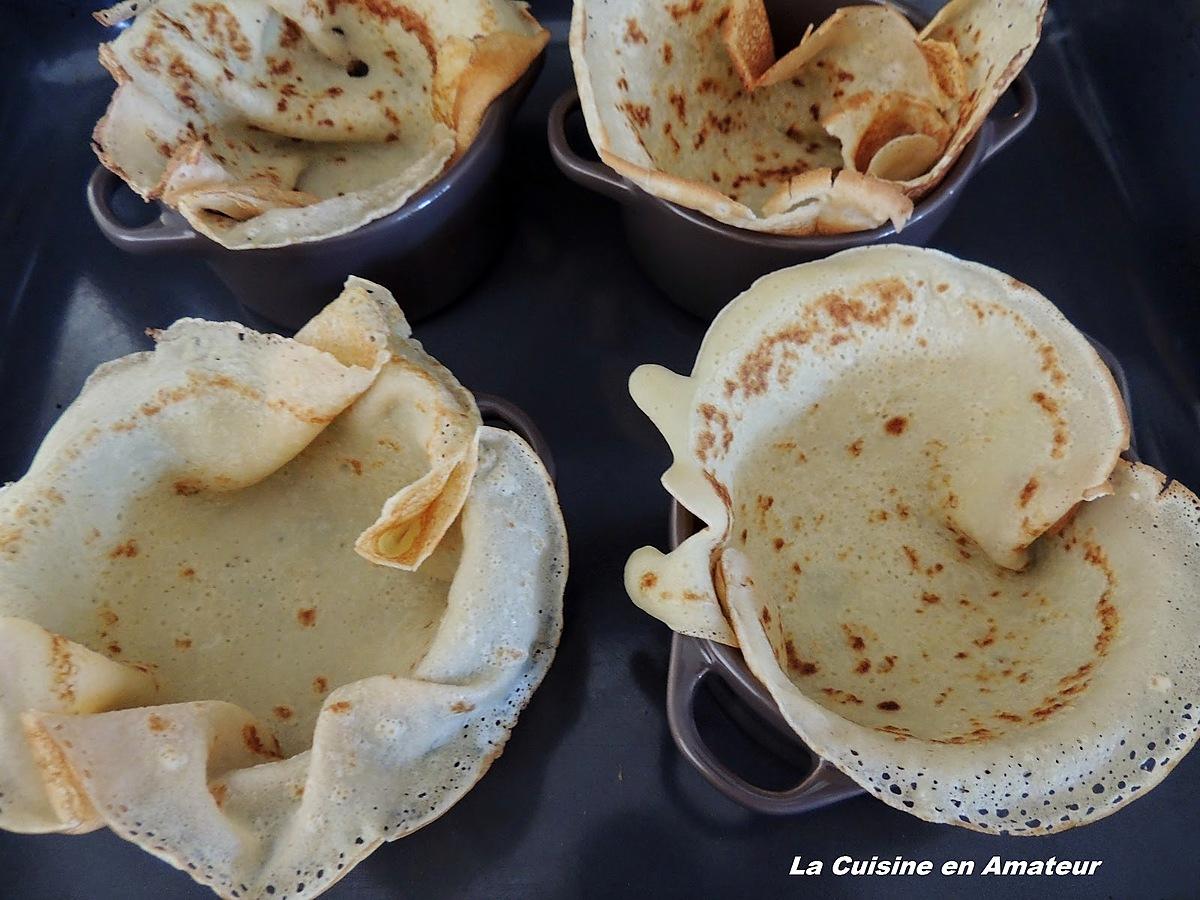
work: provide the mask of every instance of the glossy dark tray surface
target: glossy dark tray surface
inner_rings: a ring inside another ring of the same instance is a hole
[[[642,544],[666,545],[665,497],[657,480],[670,461],[660,438],[629,399],[625,380],[637,363],[657,362],[685,372],[706,326],[670,305],[639,273],[624,242],[615,204],[571,185],[552,165],[545,144],[545,113],[572,78],[563,40],[567,3],[535,0],[533,9],[556,33],[543,74],[517,120],[509,169],[512,219],[502,261],[472,296],[417,327],[417,337],[469,387],[512,399],[537,421],[554,452],[572,551],[565,632],[555,664],[520,721],[503,756],[475,789],[446,816],[412,836],[381,848],[327,895],[332,898],[638,896],[869,896],[1189,897],[1200,883],[1200,754],[1187,757],[1163,785],[1113,818],[1043,839],[994,838],[925,823],[863,796],[792,820],[746,813],[709,786],[674,749],[663,712],[670,634],[625,598],[620,575],[628,552]],[[1031,66],[1042,106],[1031,129],[979,174],[935,240],[936,247],[1001,268],[1045,291],[1077,324],[1112,349],[1130,374],[1142,458],[1199,489],[1200,229],[1200,125],[1200,10],[1186,1],[1055,0],[1042,45]],[[111,81],[94,60],[100,34],[87,5],[31,0],[6,7],[0,58],[0,481],[22,475],[42,436],[97,363],[149,345],[142,331],[186,315],[233,318],[237,305],[203,263],[127,257],[107,244],[87,214],[83,188],[95,162],[87,138],[111,91]],[[80,837],[0,835],[0,898],[203,898],[212,896],[181,874],[106,831]],[[1101,859],[1105,862],[1091,879],[787,877],[793,856],[831,861],[842,855],[932,859]],[[756,749],[733,736],[716,747],[771,776]]]

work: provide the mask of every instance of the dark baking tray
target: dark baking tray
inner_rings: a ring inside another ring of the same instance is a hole
[[[545,113],[572,77],[564,45],[566,2],[535,0],[534,9],[556,33],[544,70],[514,129],[509,171],[512,217],[501,262],[479,289],[453,308],[417,326],[417,336],[470,387],[504,396],[531,413],[553,449],[572,548],[565,631],[558,658],[493,769],[452,812],[411,837],[381,848],[327,895],[331,898],[637,896],[931,896],[1190,897],[1200,884],[1200,754],[1185,759],[1164,785],[1117,815],[1078,830],[1042,839],[997,838],[922,822],[863,796],[790,820],[748,813],[715,791],[674,749],[664,714],[669,632],[629,603],[620,584],[624,559],[635,546],[665,543],[666,515],[659,477],[669,461],[661,439],[628,398],[625,379],[638,362],[690,367],[705,326],[668,303],[634,267],[614,204],[574,187],[552,167],[545,144]],[[975,178],[933,244],[1002,269],[1046,292],[1078,325],[1113,350],[1129,374],[1143,459],[1200,488],[1200,316],[1200,181],[1193,168],[1200,155],[1200,10],[1189,0],[1136,3],[1111,0],[1055,0],[1032,68],[1042,107],[1030,130]],[[86,139],[112,88],[93,54],[99,35],[87,4],[9,0],[0,49],[0,481],[23,474],[40,439],[96,363],[149,345],[141,330],[186,315],[233,318],[237,305],[203,264],[131,259],[107,245],[87,214],[83,190],[94,161]],[[0,835],[0,898],[203,898],[210,895],[183,875],[105,831],[79,837]],[[831,861],[842,854],[923,859],[1064,858],[1105,860],[1090,879],[787,877],[793,856]],[[799,762],[742,736],[716,701],[702,704],[714,747],[737,769],[782,788]]]

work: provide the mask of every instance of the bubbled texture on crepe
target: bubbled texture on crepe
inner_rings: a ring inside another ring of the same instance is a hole
[[[999,273],[930,251],[883,247],[851,252],[765,277],[725,310],[711,326],[689,380],[645,368],[630,382],[635,398],[666,436],[676,458],[663,483],[709,526],[669,555],[646,547],[631,556],[625,580],[637,604],[681,630],[736,643],[798,732],[817,751],[887,801],[925,818],[1015,833],[1040,833],[1101,816],[1162,779],[1161,762],[1173,760],[1196,740],[1190,707],[1200,696],[1197,657],[1196,499],[1178,484],[1161,493],[1162,475],[1116,461],[1128,440],[1128,424],[1112,378],[1084,338],[1039,294]],[[1172,751],[1160,761],[1135,751],[1134,738]],[[725,618],[728,635],[693,626]]]
[[[157,351],[117,361],[98,373],[48,437],[27,476],[0,494],[0,659],[22,661],[22,677],[0,685],[0,825],[19,830],[81,830],[104,824],[225,895],[319,894],[379,842],[401,836],[439,816],[484,773],[550,661],[559,631],[567,546],[552,487],[533,453],[513,435],[482,427],[468,394],[414,343],[393,300],[378,286],[353,278],[343,296],[292,340],[257,335],[237,325],[187,321],[163,332]],[[355,539],[398,495],[438,474],[446,495],[455,473],[464,473],[470,487],[418,561],[377,565],[356,551]],[[240,464],[280,447],[273,470],[239,478]],[[185,439],[216,429],[227,447]],[[257,413],[255,427],[235,426],[243,405]],[[305,426],[289,437],[278,418]]]
[[[399,208],[417,190],[438,176],[450,158],[470,146],[489,103],[521,75],[548,39],[521,3],[487,0],[304,3],[294,0],[155,0],[136,9],[120,6],[100,17],[108,25],[137,13],[129,27],[99,53],[119,86],[93,140],[102,162],[145,198],[160,198],[178,210],[200,231],[230,249],[277,246],[342,234]]]

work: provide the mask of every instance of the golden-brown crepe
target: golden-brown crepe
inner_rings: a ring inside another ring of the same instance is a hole
[[[1200,699],[1200,500],[1148,466],[1118,460],[1129,439],[1128,419],[1112,377],[1088,342],[1041,294],[1001,273],[930,250],[882,246],[852,251],[763,277],[716,318],[688,378],[649,365],[634,372],[630,391],[667,440],[675,458],[662,483],[707,526],[668,554],[643,547],[626,564],[626,587],[634,602],[678,631],[736,645],[804,742],[882,800],[925,819],[994,832],[1040,834],[1099,819],[1158,783],[1198,737],[1194,707]]]
[[[742,228],[785,234],[842,233],[873,228],[890,220],[898,230],[908,221],[914,201],[940,182],[1028,58],[1038,41],[1046,0],[952,0],[920,34],[896,9],[880,4],[845,7],[805,35],[799,45],[777,59],[763,0],[696,0],[690,3],[649,3],[642,0],[576,0],[570,45],[582,107],[592,139],[603,161],[650,193]]]
[[[107,113],[97,126],[93,141],[101,161],[146,199],[159,198],[182,213],[200,231],[229,248],[271,247],[343,234],[397,209],[472,143],[489,104],[524,72],[549,38],[524,5],[512,0],[408,0],[403,4],[365,0],[150,0],[119,5],[97,16],[105,25],[133,19],[119,37],[100,47],[100,59],[119,85]]]
[[[482,426],[471,396],[417,344],[390,294],[372,283],[352,278],[341,296],[291,340],[253,332],[240,325],[184,319],[157,335],[157,348],[101,366],[46,438],[25,477],[0,491],[0,827],[23,832],[78,832],[106,826],[226,897],[315,897],[382,842],[404,836],[441,815],[486,772],[553,657],[560,629],[567,542],[553,489],[535,453],[510,433]]]

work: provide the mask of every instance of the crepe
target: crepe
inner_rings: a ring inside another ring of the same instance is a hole
[[[472,786],[500,753],[519,712],[551,662],[560,629],[567,549],[561,516],[544,468],[519,437],[482,425],[471,396],[417,344],[391,296],[377,285],[351,278],[343,294],[292,340],[256,333],[236,324],[183,319],[157,335],[157,348],[103,365],[50,432],[24,478],[0,491],[0,827],[23,832],[87,831],[105,825],[226,897],[316,896],[382,842],[406,835],[441,815]]]
[[[1000,273],[935,251],[883,246],[848,252],[764,277],[716,317],[689,378],[643,366],[631,378],[631,393],[666,438],[675,458],[662,483],[707,526],[669,555],[644,547],[628,560],[625,584],[634,602],[679,632],[736,645],[805,743],[882,800],[923,818],[986,831],[1036,835],[1101,818],[1158,783],[1198,737],[1193,706],[1200,702],[1200,500],[1145,465],[1118,460],[1129,441],[1129,424],[1115,382],[1088,341],[1038,292]]]
[[[521,76],[549,39],[522,3],[503,0],[409,0],[404,4],[343,0],[320,3],[283,0],[152,0],[119,5],[96,16],[107,26],[133,19],[115,40],[100,47],[100,58],[119,86],[92,139],[100,160],[145,199],[160,199],[183,214],[197,230],[230,249],[273,247],[337,236],[394,211],[472,144],[489,104]]]
[[[594,146],[605,163],[650,193],[738,227],[781,234],[834,234],[870,229],[889,221],[900,231],[912,214],[914,202],[943,178],[1035,48],[1046,0],[952,0],[921,34],[893,7],[871,4],[840,9],[778,60],[763,0],[697,0],[691,3],[577,0],[572,24],[571,48],[581,104]]]

